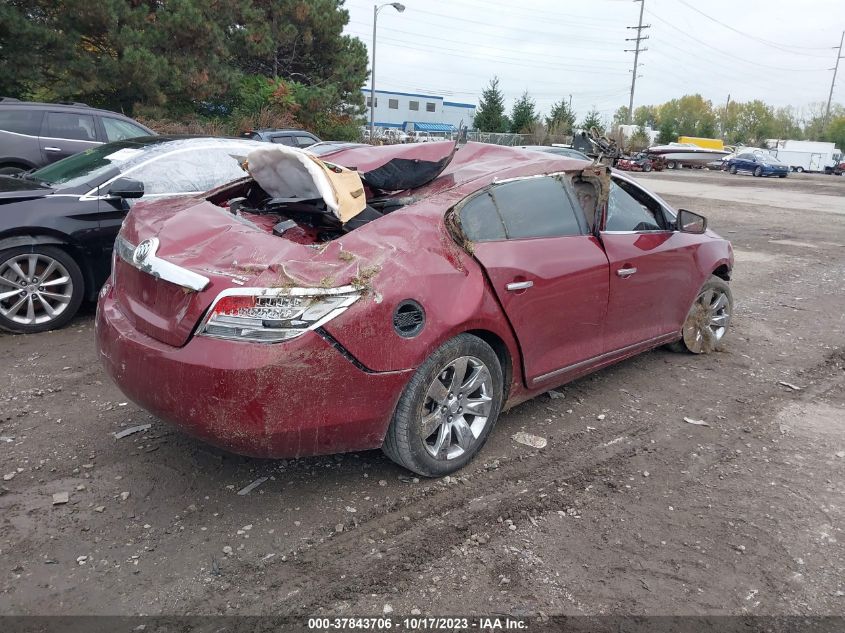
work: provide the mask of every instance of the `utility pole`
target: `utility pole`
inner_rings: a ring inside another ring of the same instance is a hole
[[[721,123],[721,134],[724,141],[725,133],[725,125],[728,115],[729,107],[731,99],[730,92],[727,97],[724,113]]]
[[[643,36],[643,30],[650,28],[650,25],[643,25],[644,0],[633,0],[640,3],[639,21],[637,26],[630,26],[625,28],[632,29],[636,29],[637,33],[636,38],[626,38],[626,41],[635,41],[635,49],[625,49],[625,52],[634,52],[634,57],[631,88],[627,121],[628,125],[632,123],[634,94],[638,69],[638,56],[641,51],[645,51],[648,49],[639,47],[642,41],[650,38],[647,36]]]
[[[831,83],[824,121],[823,129],[826,130],[829,118],[834,87],[838,71],[839,61],[842,57],[843,41],[845,41],[845,31],[843,31],[838,48],[837,56],[835,66],[833,70],[833,75]]]

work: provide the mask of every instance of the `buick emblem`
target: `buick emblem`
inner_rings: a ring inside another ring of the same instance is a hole
[[[150,254],[153,250],[154,243],[150,238],[141,242],[135,249],[133,255],[133,259],[136,264],[141,264]]]

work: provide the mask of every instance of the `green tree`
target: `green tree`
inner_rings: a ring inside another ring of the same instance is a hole
[[[481,132],[504,132],[508,131],[510,124],[505,115],[504,100],[504,96],[499,87],[499,81],[497,77],[494,77],[482,92],[479,102],[474,121],[474,127]]]
[[[363,111],[363,95],[360,89],[367,79],[367,50],[360,39],[342,33],[349,20],[349,15],[341,0],[233,0],[240,3],[241,23],[231,30],[231,51],[237,68],[247,74],[281,79],[308,88],[299,91],[299,97],[312,103],[302,103],[307,112],[325,111],[329,115],[359,114]]]
[[[16,67],[27,67],[21,78],[10,77],[5,71],[0,75],[0,92],[27,97],[35,93],[53,99],[79,100],[130,113],[136,103],[142,102],[175,108],[192,104],[225,92],[234,85],[240,73],[230,65],[229,28],[237,22],[240,5],[233,3],[210,3],[199,0],[184,0],[166,3],[155,0],[18,0],[3,3],[0,12],[0,47],[4,59],[17,59]],[[22,20],[27,22],[22,42],[15,31]]]
[[[623,105],[618,108],[614,113],[612,121],[612,126],[614,129],[620,126],[628,123],[629,113],[629,108]]]
[[[510,131],[514,133],[528,133],[538,117],[534,100],[530,98],[529,94],[526,90],[521,97],[514,103],[511,114]]]
[[[605,128],[599,112],[593,107],[587,114],[581,124],[581,128],[588,131],[594,126],[600,134],[604,134]]]
[[[661,121],[658,129],[659,133],[658,140],[660,144],[665,144],[677,141],[678,135],[675,120],[668,116],[664,117],[661,113]]]
[[[717,118],[710,101],[703,99],[700,94],[686,95],[678,99],[674,99],[659,107],[659,118],[662,128],[664,121],[671,120],[675,136],[683,135],[688,136],[711,137],[716,136]]]
[[[640,106],[635,109],[633,115],[633,123],[638,126],[644,126],[656,128],[658,124],[658,110],[656,106]]]
[[[568,101],[562,99],[551,106],[550,115],[546,118],[546,123],[550,133],[562,135],[570,134],[575,124],[576,116]]]
[[[634,152],[643,150],[650,146],[650,138],[644,126],[638,126],[634,133],[631,136],[628,142],[629,151]]]
[[[845,149],[845,113],[841,114],[841,115],[831,119],[828,125],[825,135],[825,140],[836,143],[836,147],[840,149],[840,150]]]

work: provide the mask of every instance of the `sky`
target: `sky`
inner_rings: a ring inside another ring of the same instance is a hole
[[[509,111],[514,100],[527,90],[541,113],[548,113],[553,102],[570,97],[579,119],[594,106],[608,120],[619,106],[628,104],[633,62],[633,42],[624,41],[637,33],[626,26],[637,26],[640,4],[631,0],[401,0],[407,9],[401,14],[388,5],[379,11],[375,89],[440,95],[451,101],[477,103],[482,90],[494,75],[499,78]],[[643,23],[649,26],[640,56],[634,106],[656,104],[695,92],[721,106],[729,96],[734,101],[760,99],[774,106],[793,106],[806,114],[810,103],[826,102],[841,34],[845,27],[845,0],[645,0]],[[372,40],[373,3],[367,0],[345,0],[351,18],[345,32],[360,38],[370,51]],[[833,102],[845,103],[845,59],[841,61]]]

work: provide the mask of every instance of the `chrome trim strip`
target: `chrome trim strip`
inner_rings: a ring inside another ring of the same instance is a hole
[[[678,337],[678,333],[671,333],[662,335],[643,341],[609,352],[576,363],[547,373],[531,379],[532,386],[561,374],[576,370],[588,365],[605,360],[614,356],[619,355],[636,348],[652,345],[656,346],[665,342],[670,342]]]
[[[134,246],[119,235],[115,243],[115,249],[119,257],[125,262],[141,271],[184,288],[198,292],[204,290],[210,283],[210,279],[193,271],[156,256],[160,241],[155,237],[144,240],[138,245]]]

